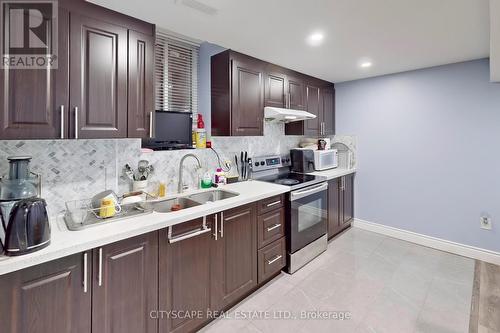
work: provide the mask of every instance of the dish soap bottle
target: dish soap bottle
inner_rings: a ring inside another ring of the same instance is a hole
[[[212,185],[212,181],[209,171],[205,172],[201,180],[201,188],[210,188]]]
[[[226,182],[226,178],[225,174],[222,169],[223,168],[218,168],[216,169],[215,178],[215,184],[225,184]]]

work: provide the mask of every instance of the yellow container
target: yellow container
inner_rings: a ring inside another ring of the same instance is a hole
[[[196,148],[206,148],[206,130],[204,129],[197,129],[196,132]]]
[[[160,182],[159,184],[158,191],[158,197],[165,197],[166,193],[166,186],[164,182]]]
[[[99,216],[102,218],[107,218],[112,217],[116,214],[116,210],[115,205],[113,200],[109,198],[102,198],[101,203],[99,211]]]

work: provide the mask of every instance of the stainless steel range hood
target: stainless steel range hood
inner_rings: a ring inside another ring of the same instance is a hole
[[[275,122],[282,122],[286,123],[305,120],[312,119],[316,118],[316,115],[305,111],[282,108],[272,107],[264,107],[264,117],[266,121]]]

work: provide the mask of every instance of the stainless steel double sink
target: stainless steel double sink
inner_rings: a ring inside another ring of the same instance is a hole
[[[184,197],[180,197],[158,201],[153,203],[153,210],[160,213],[167,213],[193,207],[199,206],[206,203],[218,201],[238,196],[239,194],[237,193],[219,189],[192,194]]]

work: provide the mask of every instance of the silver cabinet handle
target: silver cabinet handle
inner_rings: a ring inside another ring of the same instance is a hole
[[[270,260],[268,260],[268,265],[270,265],[279,260],[282,258],[282,255],[277,255],[276,257]]]
[[[153,114],[154,114],[151,110],[150,114],[149,129],[149,137],[151,138],[155,137],[153,135]]]
[[[266,205],[267,207],[271,207],[273,206],[281,203],[281,200],[280,200],[273,202]]]
[[[83,258],[83,292],[86,293],[87,293],[88,289],[88,255],[85,251]]]
[[[224,236],[224,219],[223,212],[220,213],[221,220],[220,235],[222,239]]]
[[[174,243],[188,239],[207,233],[211,231],[211,228],[202,228],[177,237],[171,238],[168,239],[169,243]]]
[[[227,221],[229,221],[246,215],[250,214],[250,211],[245,211],[247,212],[243,212],[232,216],[225,219]]]
[[[218,231],[217,233],[218,225],[218,215],[216,212],[215,217],[215,226],[213,235],[216,241],[218,240]]]
[[[65,109],[64,105],[61,105],[60,108],[60,138],[63,139],[64,139],[64,107]]]
[[[269,232],[276,229],[281,227],[281,224],[279,223],[272,226],[273,227],[268,227],[267,230],[267,232]]]
[[[75,107],[74,110],[75,119],[74,123],[75,127],[75,139],[78,139],[78,133],[79,127],[78,122],[79,122],[78,118],[78,114],[79,112],[78,107]]]
[[[340,180],[341,180],[341,191],[344,191],[345,189],[345,178],[343,175]]]
[[[288,96],[288,104],[287,108],[290,109],[291,107],[291,94],[289,91]]]
[[[99,248],[99,254],[98,271],[98,286],[102,286],[102,255],[103,253],[102,248]]]

